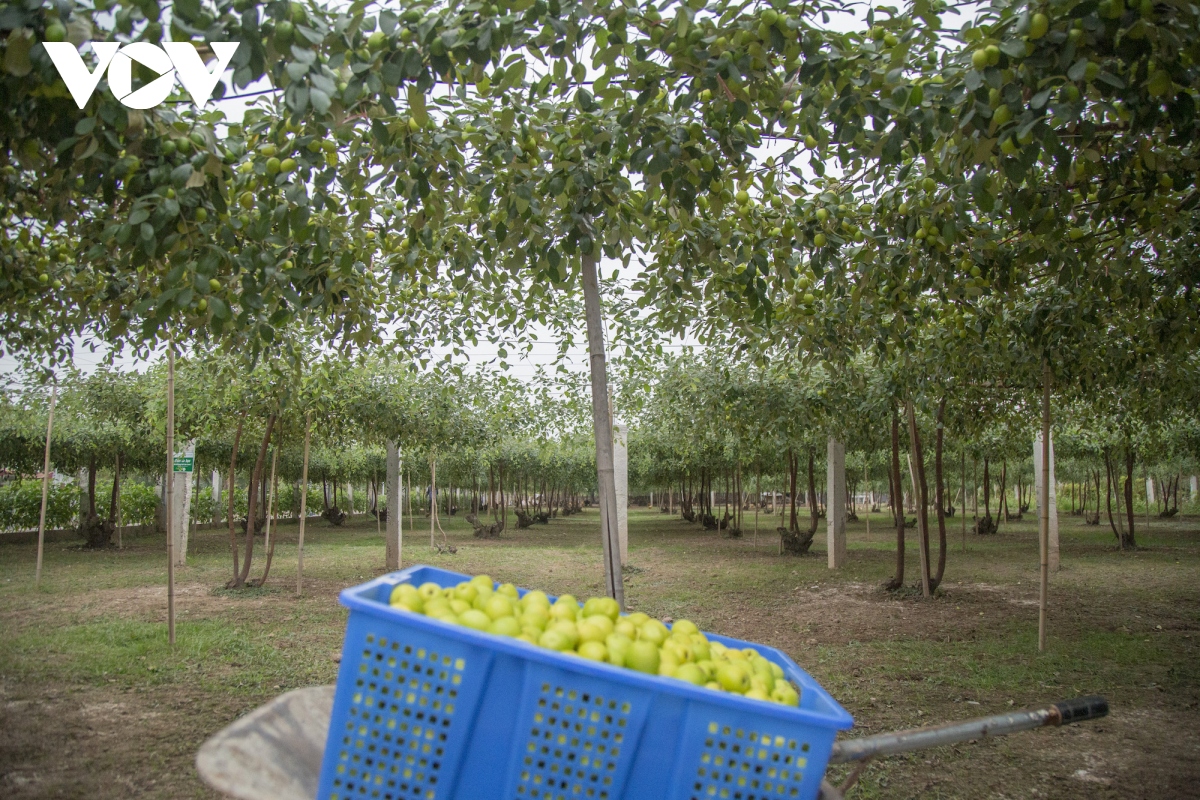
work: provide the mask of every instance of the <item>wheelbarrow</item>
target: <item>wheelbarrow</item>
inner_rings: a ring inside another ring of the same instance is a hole
[[[238,800],[313,800],[316,796],[335,689],[333,685],[292,690],[241,718],[207,740],[197,754],[196,765],[202,780],[213,789]],[[1048,706],[941,725],[843,740],[834,744],[829,764],[853,764],[857,765],[838,787],[823,780],[819,800],[840,800],[852,789],[865,765],[873,758],[1036,729],[1102,718],[1108,714],[1108,703],[1103,697],[1089,696],[1059,702]]]

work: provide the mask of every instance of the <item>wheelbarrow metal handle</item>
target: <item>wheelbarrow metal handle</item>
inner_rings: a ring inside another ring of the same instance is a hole
[[[1060,702],[1044,708],[1014,712],[943,725],[874,735],[835,743],[829,763],[834,764],[859,761],[876,756],[896,754],[993,736],[999,736],[1046,726],[1055,726],[1105,717],[1108,712],[1108,702],[1101,696],[1088,696]]]

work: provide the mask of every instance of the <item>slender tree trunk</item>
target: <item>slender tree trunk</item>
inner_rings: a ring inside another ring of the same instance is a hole
[[[40,586],[40,579],[42,571],[45,529],[49,486],[50,482],[50,453],[54,412],[56,404],[57,385],[53,383],[49,407],[46,437],[45,441],[41,504],[40,505],[39,526],[35,578],[35,588]]]
[[[273,411],[268,417],[266,427],[247,492],[248,496],[246,541],[246,551],[241,570],[236,579],[228,588],[241,588],[246,584],[252,559],[258,498],[256,495],[262,482],[266,456],[277,415]]]
[[[164,482],[166,520],[168,575],[167,597],[168,601],[168,643],[173,646],[175,642],[174,584],[174,542],[173,521],[174,429],[175,425],[174,414],[175,399],[174,394],[174,377],[175,368],[173,339],[169,339],[167,350],[168,358],[167,403],[166,436],[167,466]]]
[[[795,533],[798,529],[796,507],[798,459],[790,449],[788,454],[789,464],[790,488],[790,507],[789,530]]]
[[[115,458],[114,472],[114,479],[112,493],[110,499],[110,514],[109,519],[117,538],[118,549],[123,549],[120,509],[120,491],[122,467],[122,454],[119,450]]]
[[[310,452],[311,412],[307,412],[303,453],[299,515],[298,561],[297,582],[297,594],[302,594],[304,540],[305,532],[309,458]]]
[[[893,408],[891,430],[891,465],[889,471],[889,492],[897,538],[896,565],[895,573],[891,580],[884,585],[887,590],[897,590],[903,587],[905,564],[905,531],[899,453],[899,416]]]
[[[937,588],[943,579],[946,561],[947,537],[945,514],[945,483],[943,471],[944,420],[945,398],[941,398],[938,405],[936,420],[937,426],[935,442],[935,491],[936,511],[939,535],[939,556],[936,571],[930,580],[931,591]]]
[[[228,496],[227,506],[228,510],[227,517],[230,545],[233,562],[233,576],[229,585],[237,583],[240,570],[239,563],[239,551],[235,528],[236,464],[246,413],[242,412],[239,417],[234,439],[231,457],[227,492]]]
[[[267,552],[263,575],[257,582],[256,586],[262,586],[266,583],[272,563],[276,537],[272,537],[273,527],[277,527],[278,509],[278,490],[277,467],[279,448],[277,444],[273,451],[270,481],[270,487],[264,525],[265,535],[265,548]]]
[[[930,564],[927,501],[928,495],[921,442],[915,418],[915,410],[911,399],[907,405],[907,409],[910,432],[910,437],[917,475],[913,491],[916,495],[922,594],[926,597],[931,595]]]
[[[807,492],[809,496],[810,524],[809,532],[814,535],[818,528],[819,522],[819,516],[815,486],[815,456],[814,449],[810,447],[808,452],[807,475]],[[831,513],[828,508],[827,506],[827,513]]]
[[[1136,549],[1135,531],[1134,492],[1133,486],[1134,474],[1135,455],[1131,447],[1127,447],[1125,455],[1126,467],[1126,479],[1124,489],[1128,526],[1127,544],[1132,549]]]
[[[983,492],[985,508],[985,520],[991,520],[990,507],[990,493],[991,487],[989,473],[989,459],[985,455],[984,460],[983,483]]]
[[[618,526],[612,428],[608,399],[608,385],[603,335],[602,312],[598,281],[596,259],[592,253],[584,253],[581,260],[581,281],[584,292],[586,325],[589,347],[594,436],[596,456],[603,550],[607,595],[617,600],[619,607],[625,609]]]

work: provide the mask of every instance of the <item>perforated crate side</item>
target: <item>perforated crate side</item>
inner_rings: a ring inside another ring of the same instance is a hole
[[[773,715],[735,712],[719,706],[696,702],[689,708],[679,749],[671,800],[814,800],[817,796],[836,732],[831,728],[784,721]]]
[[[653,696],[650,692],[535,662],[527,662],[518,719],[511,745],[511,759],[503,797],[513,800],[616,800],[622,798]]]
[[[436,636],[367,614],[352,613],[349,621],[318,794],[319,800],[441,800],[451,798],[464,746],[469,739],[482,690],[486,684],[493,657],[489,650]]]

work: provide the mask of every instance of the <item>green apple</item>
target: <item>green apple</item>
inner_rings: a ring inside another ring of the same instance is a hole
[[[660,663],[660,654],[657,646],[650,641],[640,640],[631,644],[625,657],[625,666],[638,671],[649,674],[657,674]]]
[[[518,637],[523,631],[519,622],[513,616],[506,616],[497,619],[493,619],[487,629],[488,633],[510,637]]]
[[[608,653],[605,643],[597,641],[585,641],[577,647],[577,653],[582,657],[586,659],[601,662],[607,661]]]
[[[469,607],[464,611],[457,614],[460,624],[466,627],[481,631],[485,631],[490,627],[492,620],[485,614],[481,611]],[[461,603],[465,601],[458,600],[451,601],[452,609],[455,602]]]
[[[677,679],[682,680],[697,686],[703,686],[707,679],[707,677],[704,672],[697,664],[691,663],[683,663],[675,670],[674,677]]]

